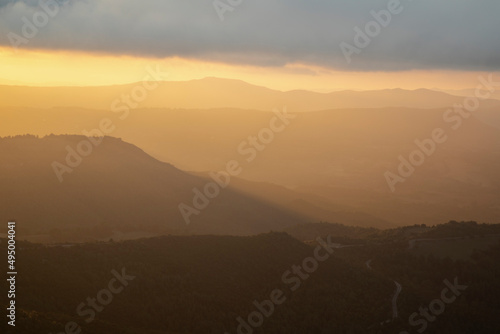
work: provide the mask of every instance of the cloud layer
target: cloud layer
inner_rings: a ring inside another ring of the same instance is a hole
[[[266,66],[280,66],[290,63],[303,63],[344,70],[389,71],[416,69],[494,70],[500,69],[500,0],[401,0],[401,13],[392,16],[390,23],[357,54],[352,54],[352,61],[348,63],[340,47],[342,41],[354,46],[355,26],[364,30],[366,24],[374,19],[370,12],[386,9],[390,0],[359,0],[355,1],[333,0],[244,0],[231,11],[224,12],[222,22],[211,0],[197,1],[175,0],[67,0],[45,26],[41,25],[34,37],[25,39],[19,48],[39,48],[53,50],[75,50],[154,57],[178,56],[197,59]],[[14,33],[22,37],[23,17],[32,23],[34,14],[41,10],[36,0],[0,0],[0,45],[9,46]],[[225,3],[237,3],[237,0],[219,0]]]

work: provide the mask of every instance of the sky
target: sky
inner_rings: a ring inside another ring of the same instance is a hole
[[[297,89],[325,90],[395,88],[441,88],[456,89],[474,87],[478,75],[500,71],[500,1],[496,0],[266,0],[140,0],[0,0],[0,84],[27,83],[37,85],[96,85],[139,81],[147,64],[161,64],[171,75],[170,80],[188,80],[211,76],[234,78],[282,90]]]

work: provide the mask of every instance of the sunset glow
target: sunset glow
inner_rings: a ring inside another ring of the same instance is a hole
[[[158,64],[169,73],[167,81],[185,81],[207,77],[216,77],[242,80],[257,85],[284,91],[298,89],[304,89],[325,92],[341,90],[372,90],[393,88],[412,89],[426,88],[461,89],[474,88],[478,76],[487,74],[485,72],[437,70],[433,71],[369,72],[356,72],[340,71],[303,64],[292,64],[281,67],[259,67],[248,65],[235,65],[174,57],[162,59],[64,51],[59,52],[39,50],[19,50],[15,52],[9,47],[0,48],[0,84],[8,84],[42,86],[94,86],[132,83],[142,80],[145,67]]]
[[[491,0],[89,0],[0,0],[0,250],[7,279],[1,282],[4,334],[200,334],[449,333],[500,334],[500,103],[500,0]]]

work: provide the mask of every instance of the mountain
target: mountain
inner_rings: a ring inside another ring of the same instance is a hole
[[[467,89],[453,90],[447,89],[449,90],[437,89],[432,89],[435,91],[443,92],[452,95],[466,97],[475,95],[475,88],[471,88],[473,89]],[[500,100],[500,92],[496,91],[492,92],[491,93],[491,99],[495,99]]]
[[[116,127],[112,134],[136,145],[152,156],[162,161],[167,161],[184,171],[203,173],[223,170],[228,161],[235,160],[240,162],[243,169],[238,177],[246,180],[278,184],[293,190],[293,197],[282,194],[273,196],[274,205],[282,205],[311,217],[310,221],[325,221],[370,227],[386,227],[409,224],[437,224],[451,220],[476,220],[482,222],[497,222],[500,212],[497,202],[500,186],[500,179],[497,171],[500,166],[500,135],[494,123],[485,123],[479,115],[485,114],[500,115],[497,109],[483,108],[472,116],[460,120],[460,126],[455,130],[456,123],[446,122],[443,118],[448,109],[377,108],[363,109],[339,109],[297,114],[286,128],[280,132],[250,161],[248,154],[242,154],[239,146],[248,149],[250,136],[255,136],[268,127],[275,114],[256,110],[226,109],[199,110],[145,109],[132,110],[125,120],[109,111],[68,108],[39,109],[18,107],[1,109],[0,135],[4,136],[27,132],[43,136],[49,134],[80,133],[98,128],[102,120],[110,119]],[[428,141],[436,128],[442,129],[447,137],[446,142],[435,145],[435,149],[405,182],[398,183],[392,193],[384,175],[388,171],[397,172],[402,160],[420,149],[415,142]],[[274,191],[259,189],[257,197]]]
[[[328,109],[401,107],[414,108],[445,108],[464,101],[462,97],[426,89],[410,90],[395,89],[366,91],[340,91],[328,93],[319,93],[308,91],[291,91],[283,92],[249,84],[239,80],[215,78],[211,77],[198,80],[173,82],[162,81],[152,90],[145,89],[143,83],[109,86],[81,87],[56,87],[0,86],[0,107],[33,107],[37,108],[70,107],[110,110],[128,107],[193,109],[227,108],[250,109],[269,111],[275,108],[287,107],[293,112],[315,111]],[[499,100],[482,101],[483,106],[500,106]],[[145,83],[147,87],[157,84]]]
[[[30,135],[0,139],[0,185],[0,220],[7,221],[15,217],[19,224],[19,237],[26,235],[44,235],[50,240],[96,239],[112,235],[112,231],[190,234],[195,233],[245,235],[278,230],[306,219],[243,194],[231,188],[220,190],[218,195],[204,205],[203,195],[195,196],[194,189],[210,194],[216,193],[215,187],[205,192],[205,185],[212,181],[186,173],[169,164],[161,162],[149,156],[137,147],[112,137],[107,137],[78,163],[78,159],[74,154],[69,160],[72,170],[61,174],[62,183],[54,171],[54,162],[60,163],[58,170],[69,168],[66,160],[69,150],[84,152],[91,147],[80,143],[89,143],[84,136],[48,136],[40,139]],[[178,206],[182,203],[194,208],[193,201],[196,196],[204,208],[189,216],[190,224],[186,224]]]

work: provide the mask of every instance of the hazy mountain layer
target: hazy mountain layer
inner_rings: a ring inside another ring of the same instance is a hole
[[[217,78],[204,78],[206,79],[178,82],[146,83],[147,90],[141,82],[125,85],[90,87],[38,87],[16,86],[0,86],[0,106],[18,106],[44,108],[60,106],[110,110],[126,107],[163,108],[185,108],[189,109],[226,108],[256,109],[265,111],[286,106],[293,112],[322,110],[336,108],[371,108],[392,107],[429,108],[450,107],[463,101],[463,97],[425,89],[413,90],[394,89],[370,91],[343,91],[328,93],[319,93],[307,91],[291,91],[283,92],[249,84],[243,81]],[[496,100],[482,102],[489,106],[500,106],[500,102]]]
[[[157,159],[171,163],[182,170],[202,172],[207,176],[207,171],[223,171],[229,161],[237,160],[242,168],[239,177],[251,180],[270,182],[292,187],[301,194],[289,200],[299,200],[294,207],[318,220],[360,225],[385,227],[391,224],[437,224],[451,219],[490,222],[498,221],[500,210],[497,200],[499,194],[500,178],[497,172],[500,166],[500,135],[494,121],[488,122],[473,116],[464,118],[443,108],[430,110],[395,108],[371,109],[347,109],[297,114],[282,131],[274,133],[271,139],[264,137],[265,143],[258,138],[276,116],[271,112],[229,109],[219,110],[175,110],[143,109],[131,111],[124,120],[112,112],[68,108],[43,109],[9,108],[2,111],[4,121],[0,126],[0,135],[9,135],[24,132],[42,135],[50,133],[76,133],[99,134],[101,122],[107,118],[114,124],[111,134],[139,146]],[[366,223],[366,219],[330,215],[323,210],[338,212],[360,212],[376,218],[373,224]],[[393,177],[410,168],[403,178],[393,184],[394,193],[386,175],[388,171]],[[494,109],[483,108],[477,113],[488,116],[500,114]],[[433,131],[441,128],[441,143],[434,142]],[[409,165],[410,157],[415,158],[415,154],[420,155],[419,165]],[[252,194],[258,197],[267,193],[260,190]],[[274,195],[279,204],[288,205]],[[303,204],[300,199],[306,199],[309,204]],[[257,138],[257,143],[251,143],[252,138]]]
[[[187,174],[166,163],[155,160],[136,147],[116,139],[108,137],[87,156],[77,155],[91,147],[80,144],[87,139],[82,136],[50,136],[42,139],[27,136],[0,139],[0,199],[0,220],[17,219],[20,239],[25,234],[48,234],[58,240],[92,239],[98,237],[109,237],[113,231],[146,231],[154,233],[205,233],[243,235],[281,229],[304,220],[304,218],[228,188],[219,190],[219,195],[211,199],[204,195],[196,195],[195,189],[204,194],[215,194],[214,187],[205,192],[206,184],[213,181]],[[182,202],[198,213],[187,215],[190,221],[188,225],[179,208]],[[55,170],[60,174],[61,182]]]

